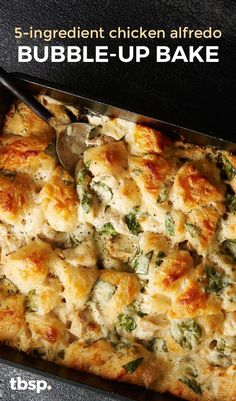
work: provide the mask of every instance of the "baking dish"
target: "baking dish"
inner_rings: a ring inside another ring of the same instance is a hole
[[[118,116],[136,122],[141,122],[146,124],[153,125],[166,131],[171,135],[175,135],[186,136],[188,141],[203,145],[205,144],[217,146],[229,150],[235,150],[234,145],[228,142],[205,136],[182,128],[174,127],[166,123],[132,113],[88,99],[80,97],[66,91],[61,91],[49,84],[41,83],[30,79],[26,79],[27,84],[33,93],[41,92],[43,90],[47,94],[64,101],[76,102],[78,104],[83,107],[92,109],[94,111],[112,116]],[[34,367],[41,369],[48,374],[53,373],[70,380],[72,379],[79,380],[84,386],[88,384],[99,388],[109,390],[111,386],[114,394],[124,395],[136,399],[143,399],[148,393],[144,390],[140,391],[135,389],[133,394],[132,386],[123,386],[116,384],[109,383],[99,379],[86,375],[76,374],[68,370],[49,366],[52,365],[40,361],[38,364],[33,360]],[[25,366],[32,367],[32,360],[24,356],[20,356],[15,352],[10,351],[10,352],[3,347],[1,352],[5,353],[3,357],[12,362],[21,363]],[[4,115],[8,105],[7,99],[11,102],[12,100],[5,91],[1,91],[3,101],[1,113]],[[159,397],[156,393],[152,396],[149,392],[148,398],[154,400],[163,399],[171,399],[171,398],[164,396]],[[119,388],[119,392],[117,394],[117,388]],[[122,393],[124,388],[124,393]]]

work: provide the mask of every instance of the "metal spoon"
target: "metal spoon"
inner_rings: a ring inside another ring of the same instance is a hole
[[[91,126],[89,124],[77,122],[76,123],[64,124],[56,119],[34,96],[26,92],[20,86],[19,82],[8,73],[0,66],[0,82],[19,99],[24,103],[39,117],[55,130],[56,136],[56,150],[58,158],[63,167],[70,173],[74,172],[76,164],[81,158],[86,147],[85,140],[91,130]]]

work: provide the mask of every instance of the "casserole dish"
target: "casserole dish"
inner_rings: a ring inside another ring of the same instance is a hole
[[[194,141],[199,143],[199,140],[201,140],[201,144],[203,144],[202,140],[206,140],[205,137],[200,134],[192,132],[182,129],[178,128],[174,128],[167,124],[161,122],[157,122],[156,120],[145,118],[146,117],[136,115],[132,113],[126,112],[120,109],[114,108],[110,106],[107,106],[101,103],[91,101],[91,100],[78,97],[74,96],[76,95],[69,94],[49,87],[45,88],[46,90],[46,94],[58,99],[58,100],[62,100],[65,102],[74,102],[80,106],[84,108],[88,108],[93,111],[104,114],[108,114],[109,116],[127,118],[129,121],[133,121],[137,123],[143,123],[147,125],[155,125],[155,128],[159,128],[163,129],[168,132],[170,136],[174,134],[184,136],[182,135],[187,135],[188,142]],[[217,141],[219,143],[221,148],[227,148],[227,150],[233,150],[234,146],[233,144],[228,143],[224,141],[220,141],[216,139],[208,137],[207,140],[207,144],[216,145]],[[44,85],[32,84],[32,81],[30,84],[31,89],[34,90],[40,89],[40,93],[41,91]],[[194,322],[194,326],[191,330],[196,330],[199,337],[201,329],[197,325],[197,330]],[[188,228],[192,230],[190,230],[191,238],[192,236],[194,227],[193,224],[188,224]],[[195,388],[196,392],[200,393],[200,389],[196,384]],[[168,215],[168,225],[173,224]],[[6,105],[7,94],[4,97],[4,105]],[[136,264],[135,266],[140,268],[139,262],[135,262]],[[210,280],[213,273],[210,270]],[[127,223],[128,229],[129,227],[130,220]],[[151,163],[151,161],[148,161],[148,167]],[[218,273],[214,273],[218,279]],[[166,257],[165,256],[162,251],[162,257]],[[196,382],[192,380],[190,384]],[[162,261],[158,264],[159,267],[162,262]],[[217,193],[218,199],[220,195]],[[111,229],[110,225],[108,229]],[[174,235],[171,232],[170,235]],[[12,259],[11,262],[15,262]],[[212,284],[210,281],[209,285]],[[140,390],[138,392],[140,395]],[[133,218],[133,214],[131,217]],[[215,289],[214,287],[214,291],[216,291]],[[169,229],[170,232],[170,226]],[[91,149],[90,152],[91,154]],[[96,158],[96,153],[95,156]],[[93,161],[93,156],[92,159]],[[137,168],[136,171],[137,173]],[[65,184],[68,185],[70,184]],[[158,201],[161,202],[163,201]],[[172,227],[171,230],[172,232]],[[195,337],[194,340],[195,342]],[[188,345],[189,347],[189,342]],[[142,359],[144,358],[139,358]],[[211,289],[212,292],[212,288]],[[191,345],[192,348],[192,344]]]

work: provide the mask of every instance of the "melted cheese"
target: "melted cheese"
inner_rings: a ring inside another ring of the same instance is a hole
[[[32,336],[31,343],[31,347],[34,349],[43,349],[46,354],[46,359],[54,359],[56,354],[65,349],[69,342],[69,335],[65,325],[57,318],[51,314],[45,314],[43,317],[35,313],[29,313],[26,317],[27,322]]]
[[[25,323],[24,308],[24,297],[21,295],[11,295],[4,299],[1,299],[0,312],[0,341],[12,342],[14,343],[17,338],[24,327]]]
[[[112,290],[111,294],[108,298],[107,302],[102,306],[102,310],[103,320],[107,326],[113,325],[116,321],[118,315],[124,312],[126,306],[130,305],[135,300],[138,295],[140,290],[140,286],[137,277],[133,274],[126,273],[120,272],[116,272],[116,274],[111,270],[105,270],[100,273],[99,279],[112,285]]]
[[[3,134],[12,134],[27,137],[32,135],[36,135],[40,137],[44,137],[49,139],[50,142],[53,136],[53,132],[52,128],[50,128],[48,124],[43,121],[33,113],[31,109],[28,108],[25,104],[19,101],[15,103],[17,104],[13,104],[10,110],[5,119],[3,129]]]
[[[202,173],[195,165],[190,162],[183,164],[176,176],[175,181],[173,187],[173,191],[172,195],[173,203],[176,208],[182,209],[190,212],[192,208],[198,206],[207,206],[216,204],[223,200],[223,195],[220,189],[213,184],[209,181],[209,176]]]
[[[22,179],[16,178],[6,175],[5,176],[0,174],[0,206],[1,220],[8,224],[13,224],[18,221],[19,222],[24,216],[24,211],[27,205],[28,199],[27,195],[27,191],[29,187],[26,185]]]
[[[57,231],[68,232],[72,231],[76,227],[77,223],[77,212],[78,200],[74,186],[74,182],[72,178],[69,174],[64,171],[58,166],[49,180],[45,185],[41,191],[39,199],[40,205],[50,226]]]
[[[154,153],[159,154],[163,152],[167,146],[171,144],[170,140],[161,132],[149,127],[136,124],[131,131],[131,128],[126,134],[125,138],[128,143],[128,148],[131,154],[152,154]]]
[[[168,314],[169,317],[174,318],[189,318],[199,316],[203,314],[215,314],[220,311],[220,305],[217,300],[213,297],[205,293],[204,288],[202,288],[196,280],[191,280],[182,291],[181,295],[176,297],[173,306]]]
[[[7,278],[13,282],[23,293],[27,293],[31,290],[35,289],[39,285],[45,282],[49,269],[49,263],[51,254],[51,248],[49,244],[42,242],[32,242],[31,244],[23,247],[9,255],[6,259],[4,267],[4,272]]]
[[[89,168],[91,172],[95,175],[103,175],[110,174],[116,177],[121,177],[125,174],[128,167],[127,158],[127,151],[125,147],[123,142],[112,142],[107,144],[98,146],[90,149],[86,150],[84,154],[84,158],[85,164],[89,164]]]
[[[151,284],[156,288],[160,288],[160,290],[170,294],[174,291],[178,291],[182,283],[184,277],[190,272],[193,267],[193,262],[192,258],[188,252],[184,251],[177,251],[179,252],[174,252],[165,258],[160,266],[160,268],[155,271],[154,276],[154,282]]]
[[[47,182],[55,167],[55,160],[50,156],[43,152],[49,143],[49,141],[43,137],[41,138],[36,137],[24,138],[13,136],[7,136],[0,139],[0,169],[6,170],[12,172],[18,172],[23,173],[30,177],[40,187],[46,182]]]
[[[60,263],[56,265],[55,271],[59,278],[64,288],[63,296],[65,297],[68,307],[73,310],[74,308],[79,310],[84,308],[86,302],[89,298],[91,290],[98,276],[97,270],[80,266],[73,266],[66,263]]]
[[[151,201],[152,203],[156,204],[161,191],[161,185],[165,182],[166,178],[170,174],[172,170],[172,166],[171,162],[159,155],[150,155],[143,157],[129,157],[129,168],[131,172],[131,175],[136,182],[144,198],[147,203]]]

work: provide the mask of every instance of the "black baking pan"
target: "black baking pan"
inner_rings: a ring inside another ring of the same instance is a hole
[[[135,110],[126,110],[122,108],[122,105],[111,105],[99,100],[88,98],[75,92],[70,88],[66,88],[60,85],[23,74],[13,73],[13,76],[18,79],[23,87],[24,88],[31,91],[31,93],[35,94],[42,92],[59,100],[80,105],[83,109],[88,109],[101,114],[105,114],[111,117],[118,117],[137,123],[148,125],[161,130],[173,139],[179,138],[188,142],[201,146],[211,146],[226,150],[230,152],[236,152],[236,143],[234,143],[236,135],[236,128],[235,131],[235,135],[230,134],[226,131],[219,135],[215,136],[214,133],[207,134],[192,130],[191,127],[186,128],[175,125],[158,119],[158,115],[154,117],[135,113]],[[9,95],[6,91],[8,97],[9,99]]]
[[[75,371],[62,367],[50,362],[35,358],[3,345],[0,348],[0,362],[14,367],[18,367],[34,373],[38,373],[57,380],[96,392],[110,393],[115,399],[120,400],[155,401],[173,401],[178,399],[168,394],[160,394],[136,386],[118,382],[109,381],[96,376]],[[142,123],[159,128],[164,131],[171,137],[175,138],[178,137],[185,138],[189,142],[204,146],[209,145],[214,146],[232,151],[236,151],[236,144],[225,140],[203,134],[163,122],[150,117],[146,117],[120,108],[83,97],[67,89],[63,89],[56,85],[35,78],[17,74],[20,84],[33,94],[42,93],[42,92],[59,100],[76,104],[85,109],[115,117],[120,117],[138,123]],[[0,86],[0,127],[6,113],[14,99],[12,96],[4,87]]]

